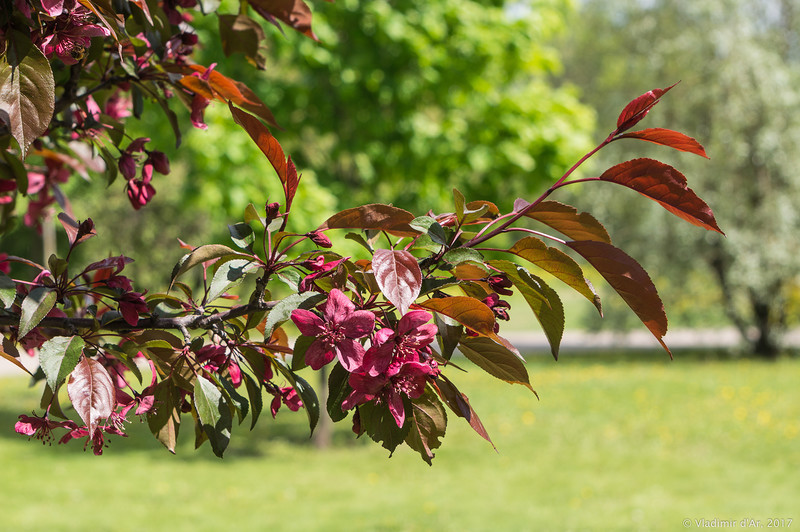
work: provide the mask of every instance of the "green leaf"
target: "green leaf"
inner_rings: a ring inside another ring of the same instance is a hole
[[[476,250],[469,248],[460,247],[451,249],[442,256],[443,260],[453,265],[457,265],[466,262],[483,263],[483,256]]]
[[[508,261],[489,261],[491,265],[503,271],[523,296],[539,322],[548,339],[551,348],[551,352],[557,361],[558,354],[565,326],[565,318],[563,305],[556,291],[550,287],[540,278],[532,275],[526,270]]]
[[[492,376],[509,383],[524,385],[536,394],[530,383],[528,373],[525,365],[515,353],[503,346],[487,338],[479,337],[467,337],[462,339],[460,346],[461,352],[470,360]]]
[[[434,317],[434,321],[438,328],[437,339],[444,358],[449,361],[463,334],[463,326],[457,322],[437,313]]]
[[[330,372],[328,380],[328,389],[327,408],[328,414],[333,422],[337,422],[347,417],[347,412],[342,410],[342,403],[352,390],[348,382],[350,373],[345,370],[341,364],[337,362]]]
[[[300,335],[296,340],[294,345],[291,363],[291,367],[293,371],[298,371],[308,366],[305,361],[305,354],[310,345],[317,339],[314,337]]]
[[[294,372],[281,361],[276,361],[275,365],[279,371],[290,383],[301,398],[309,420],[310,430],[312,434],[319,420],[320,410],[319,402],[315,392],[308,382]]]
[[[232,415],[223,395],[216,385],[200,374],[194,384],[194,403],[203,430],[208,437],[214,454],[221,458],[230,440],[232,425]]]
[[[412,420],[405,442],[413,449],[419,453],[423,460],[432,466],[432,460],[435,456],[432,450],[441,446],[440,438],[444,437],[446,431],[447,419],[445,408],[435,394],[430,389],[426,389],[424,394],[411,402]]]
[[[217,10],[221,3],[221,0],[197,0],[197,4],[198,3],[203,14],[208,14],[213,12]]]
[[[265,228],[265,218],[261,217],[253,204],[249,203],[245,210],[244,215],[244,219],[245,223],[249,223],[253,221],[257,221],[261,226],[263,228]]]
[[[147,420],[151,433],[174,455],[180,427],[180,417],[181,413],[180,406],[182,401],[180,393],[172,380],[167,379],[158,383],[153,390],[154,399],[157,407],[147,412]]]
[[[291,313],[297,309],[311,309],[327,297],[323,294],[310,291],[298,294],[293,294],[283,299],[268,313],[264,331],[265,338],[269,338],[276,327],[290,319]]]
[[[23,301],[21,305],[21,314],[19,327],[18,338],[22,338],[38,325],[41,320],[48,314],[55,304],[57,296],[56,292],[46,287],[38,286],[33,288]]]
[[[386,403],[376,404],[373,402],[369,402],[362,405],[358,406],[358,410],[361,422],[361,426],[375,443],[379,443],[391,453],[404,441],[409,432],[411,424],[407,421],[402,428],[397,426],[396,422]],[[406,413],[406,419],[408,420],[410,408],[410,400],[403,394],[403,401]]]
[[[585,277],[581,268],[573,259],[558,249],[546,245],[541,239],[534,237],[526,237],[515,243],[508,251],[530,262],[559,279],[585,297],[596,306],[602,315],[599,298],[593,287]]]
[[[257,264],[247,259],[234,259],[225,262],[219,265],[211,281],[206,299],[207,303],[213,301],[234,286],[240,284],[247,275],[257,269]]]
[[[31,372],[20,362],[19,357],[20,359],[19,353],[13,343],[4,336],[0,335],[1,342],[0,345],[0,357],[7,360],[30,375],[32,376]]]
[[[439,375],[435,381],[435,388],[440,397],[449,408],[460,417],[465,418],[473,429],[477,433],[492,445],[495,450],[497,450],[487,432],[479,417],[472,407],[467,396],[460,392],[452,382],[443,375]]]
[[[39,363],[47,378],[47,382],[51,389],[57,389],[58,387],[74,369],[79,361],[85,345],[84,339],[79,336],[58,336],[44,342],[39,351]]]
[[[252,415],[251,418],[251,423],[250,430],[252,430],[255,426],[263,408],[263,401],[262,392],[260,384],[256,382],[254,378],[247,373],[243,373],[243,378],[250,402]]]
[[[37,46],[30,46],[18,66],[13,66],[4,61],[0,62],[0,111],[8,125],[12,135],[17,141],[24,157],[32,142],[46,131],[53,116],[55,99],[55,87],[53,75],[49,62]]]
[[[427,216],[423,216],[414,219],[409,225],[413,228],[427,234],[431,241],[441,246],[447,244],[447,236],[444,229],[434,218]]]
[[[229,232],[233,241],[239,248],[252,251],[252,245],[255,241],[255,233],[248,223],[241,222],[233,225],[228,225]]]
[[[189,253],[183,256],[173,269],[171,277],[170,289],[178,277],[194,267],[204,262],[223,257],[237,257],[248,258],[248,256],[237,252],[226,246],[218,244],[201,245]]]
[[[232,382],[225,378],[220,378],[218,382],[222,385],[223,390],[230,402],[230,404],[237,413],[239,424],[241,424],[248,413],[249,409],[249,403],[245,397],[238,393]]]
[[[4,273],[0,271],[0,299],[3,303],[5,308],[11,307],[15,301],[16,297],[16,283]]]

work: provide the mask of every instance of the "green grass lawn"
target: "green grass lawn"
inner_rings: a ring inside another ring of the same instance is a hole
[[[33,410],[38,398],[25,379],[0,379],[0,530],[221,530],[431,530],[435,531],[494,530],[684,530],[683,519],[709,519],[754,519],[793,518],[792,528],[800,529],[800,359],[788,359],[777,362],[709,360],[677,354],[675,362],[656,352],[627,358],[563,354],[561,362],[537,356],[528,365],[540,402],[522,386],[510,386],[473,370],[450,376],[470,398],[500,452],[496,453],[461,420],[451,416],[448,434],[431,468],[406,447],[390,458],[379,446],[350,437],[348,422],[337,429],[334,449],[318,451],[308,444],[304,414],[281,411],[276,422],[266,418],[252,434],[240,426],[223,461],[214,457],[207,445],[195,453],[190,426],[184,426],[186,440],[175,457],[147,438],[114,439],[102,458],[82,451],[80,445],[44,447],[13,432],[16,415]],[[142,436],[147,429],[135,422],[130,431]]]

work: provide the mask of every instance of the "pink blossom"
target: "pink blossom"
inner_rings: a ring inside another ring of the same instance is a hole
[[[136,326],[138,322],[140,314],[145,314],[149,312],[149,310],[142,296],[143,294],[136,292],[127,292],[120,296],[117,300],[119,304],[119,309],[125,321],[132,326]]]
[[[7,274],[11,273],[10,272],[10,262],[6,259],[8,259],[8,254],[3,252],[4,253],[0,253],[0,272]]]
[[[105,101],[104,113],[115,120],[119,120],[131,116],[132,100],[129,94],[128,94],[118,89]]]
[[[273,417],[274,419],[282,404],[284,404],[292,411],[298,411],[303,405],[302,401],[296,391],[293,387],[286,387],[284,388],[279,388],[271,403],[270,408]]]
[[[337,289],[332,289],[322,310],[322,318],[309,310],[299,309],[292,311],[291,319],[303,335],[317,338],[308,348],[305,355],[305,361],[316,371],[336,357],[347,371],[353,371],[361,365],[364,355],[364,347],[356,340],[367,336],[374,328],[375,317],[373,313],[365,310],[355,310],[355,306],[345,294]]]
[[[398,427],[403,427],[406,416],[403,400],[404,396],[412,399],[420,397],[424,392],[427,379],[429,375],[435,375],[437,370],[433,361],[428,363],[396,361],[392,363],[385,373],[375,376],[364,373],[351,373],[348,381],[353,390],[342,403],[342,410],[346,411],[357,405],[373,401],[387,404],[390,412],[394,418]]]
[[[15,431],[20,434],[29,436],[41,441],[44,443],[53,440],[52,430],[56,428],[64,428],[73,429],[78,428],[76,424],[69,420],[62,422],[50,420],[46,413],[43,417],[22,415],[19,416],[19,420],[15,425]]]
[[[395,329],[385,328],[380,330],[376,333],[373,345],[365,355],[363,367],[359,368],[359,372],[364,372],[372,376],[376,376],[387,371],[392,362],[417,362],[421,360],[420,353],[426,360],[430,352],[429,345],[436,336],[437,328],[435,324],[429,322],[432,318],[430,313],[420,310],[407,312],[400,320]]]
[[[210,100],[198,94],[195,94],[192,100],[191,107],[191,119],[193,126],[199,129],[206,130],[208,127],[204,120],[204,112],[206,108],[210,103]]]
[[[92,13],[82,5],[58,15],[52,26],[46,28],[42,38],[38,45],[42,50],[46,57],[51,58],[55,56],[67,65],[74,65],[80,60],[91,45],[91,37],[110,36],[109,30],[102,26],[90,22],[93,18]],[[54,11],[58,10],[58,1],[50,1],[50,9]]]
[[[137,210],[144,206],[151,201],[156,192],[153,186],[149,183],[139,179],[140,180],[132,180],[128,181],[127,189],[127,193],[129,200],[133,207]]]

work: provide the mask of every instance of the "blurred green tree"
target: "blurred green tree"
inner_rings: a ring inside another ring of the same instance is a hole
[[[508,204],[569,167],[590,145],[593,112],[579,102],[574,88],[554,86],[553,77],[561,68],[555,49],[546,43],[564,29],[569,1],[547,0],[509,5],[505,1],[441,0],[399,0],[395,2],[344,0],[333,3],[315,3],[315,30],[321,43],[292,33],[271,52],[277,64],[267,65],[265,82],[259,86],[267,103],[275,104],[277,120],[287,131],[275,133],[302,171],[310,171],[347,206],[377,198],[392,198],[396,205],[409,207],[421,204],[452,210],[452,187],[457,184],[468,199],[480,196]]]
[[[779,352],[781,334],[791,321],[789,308],[800,279],[800,211],[796,202],[800,196],[800,149],[800,121],[796,112],[800,103],[800,10],[789,0],[712,0],[704,2],[685,2],[625,0],[613,3],[587,0],[574,20],[565,50],[566,78],[582,86],[588,102],[599,110],[601,124],[615,119],[602,111],[616,109],[614,98],[642,88],[661,87],[682,79],[681,97],[673,100],[666,111],[666,126],[692,132],[706,147],[712,161],[681,160],[691,186],[702,188],[728,238],[682,230],[657,220],[663,214],[630,206],[628,195],[612,189],[603,201],[607,210],[620,215],[605,217],[618,241],[627,238],[626,248],[651,255],[645,262],[664,261],[670,268],[662,268],[675,285],[685,284],[692,276],[688,259],[702,256],[712,268],[727,314],[758,355],[773,357]],[[713,293],[704,289],[693,304],[703,309],[702,296]]]

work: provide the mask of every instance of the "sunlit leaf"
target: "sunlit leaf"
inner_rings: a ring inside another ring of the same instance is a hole
[[[0,335],[2,342],[0,346],[0,357],[1,357],[15,365],[22,370],[32,376],[31,372],[20,362],[19,353],[13,343],[4,336]]]
[[[668,327],[667,319],[662,302],[652,281],[646,271],[632,258],[614,246],[602,242],[582,241],[573,241],[566,244],[585,258],[606,280],[622,298],[657,339],[664,349],[672,356],[663,339]]]
[[[574,240],[593,240],[611,243],[610,237],[604,227],[589,213],[578,213],[574,207],[554,201],[543,201],[530,210],[526,212],[526,216],[541,222]],[[519,199],[515,206],[515,211],[519,212],[530,204]]]
[[[181,396],[173,381],[168,379],[157,383],[153,391],[155,403],[157,407],[147,413],[147,420],[149,428],[158,441],[162,443],[174,455],[180,427],[180,407],[182,400]]]
[[[55,390],[70,374],[79,362],[85,343],[84,339],[79,336],[56,336],[46,341],[40,348],[38,357],[40,366],[45,374],[48,385]]]
[[[482,302],[472,297],[460,296],[433,298],[417,304],[421,307],[442,314],[451,318],[481,335],[495,337],[494,329],[495,317],[491,309]]]
[[[536,394],[530,383],[529,376],[525,365],[515,353],[488,338],[478,337],[464,337],[461,342],[459,349],[467,358],[492,376],[509,383],[524,385]]]
[[[316,35],[312,32],[312,12],[306,3],[302,0],[250,0],[249,3],[254,9],[272,23],[271,17],[281,21],[299,32],[317,41]]]
[[[447,421],[446,412],[443,405],[430,389],[426,389],[424,394],[411,402],[412,417],[408,435],[405,440],[410,447],[418,452],[423,459],[431,466],[435,454],[431,451],[441,446],[440,438],[445,436]]]
[[[287,163],[285,154],[280,144],[270,132],[266,126],[256,117],[235,107],[229,102],[229,108],[234,119],[234,121],[244,129],[270,162],[278,175],[281,183],[287,183]]]
[[[390,205],[380,204],[369,204],[342,211],[332,216],[320,226],[319,230],[343,228],[354,229],[385,231],[396,236],[409,236],[413,237],[420,234],[409,225],[415,218],[412,213]]]
[[[222,263],[217,269],[210,284],[206,298],[206,302],[211,302],[233,287],[237,285],[243,281],[247,274],[257,270],[257,265],[250,260],[244,259],[234,259]]]
[[[465,419],[473,429],[477,433],[487,441],[496,449],[489,435],[477,414],[472,407],[467,396],[460,392],[452,382],[443,375],[439,375],[435,381],[434,387],[442,400],[457,415]]]
[[[372,261],[373,270],[377,283],[385,297],[398,309],[401,315],[405,314],[410,306],[420,294],[422,279],[422,274],[415,257],[406,251],[396,250],[382,250],[375,250]]]
[[[696,154],[708,158],[703,146],[693,138],[679,132],[667,129],[657,128],[650,128],[639,131],[627,133],[616,138],[635,138],[670,147],[677,150]]]
[[[30,46],[18,65],[12,66],[4,60],[0,60],[0,113],[7,124],[13,137],[17,140],[24,156],[32,142],[46,131],[53,116],[55,100],[55,87],[53,74],[49,62],[37,46]]]
[[[221,458],[230,440],[232,425],[232,416],[225,398],[216,385],[200,374],[194,384],[194,404],[203,430],[208,437],[210,444],[215,455]]]
[[[16,283],[4,273],[0,271],[0,302],[1,300],[5,309],[12,306],[16,299]]]
[[[554,358],[558,359],[559,350],[565,327],[565,317],[563,305],[556,291],[550,287],[540,278],[532,275],[524,269],[508,261],[492,260],[490,264],[504,272],[519,291],[533,312],[543,329],[550,345]]]
[[[644,118],[652,107],[657,104],[662,96],[677,84],[677,83],[663,89],[654,89],[638,97],[632,101],[626,106],[618,117],[616,133],[621,133],[629,129]]]
[[[655,200],[668,210],[677,216],[695,225],[722,233],[709,206],[696,195],[687,185],[687,181],[684,175],[671,166],[652,159],[640,158],[616,165],[602,174],[599,179],[625,186]]]
[[[208,261],[224,257],[238,257],[247,258],[248,256],[237,252],[226,246],[218,244],[201,245],[190,253],[183,256],[173,269],[171,277],[170,288],[177,278],[194,267]]]
[[[101,420],[106,419],[112,414],[115,404],[115,389],[110,376],[102,364],[94,360],[83,357],[72,372],[67,387],[68,394],[75,410],[87,426],[90,437],[94,435],[95,429]]]
[[[597,306],[599,299],[594,289],[585,277],[581,268],[573,259],[558,249],[546,245],[541,239],[534,237],[526,237],[515,243],[508,251],[532,263],[570,286]]]
[[[41,320],[48,314],[55,304],[57,296],[56,292],[46,287],[38,286],[32,289],[22,302],[18,338],[22,338],[29,332],[38,325]]]

